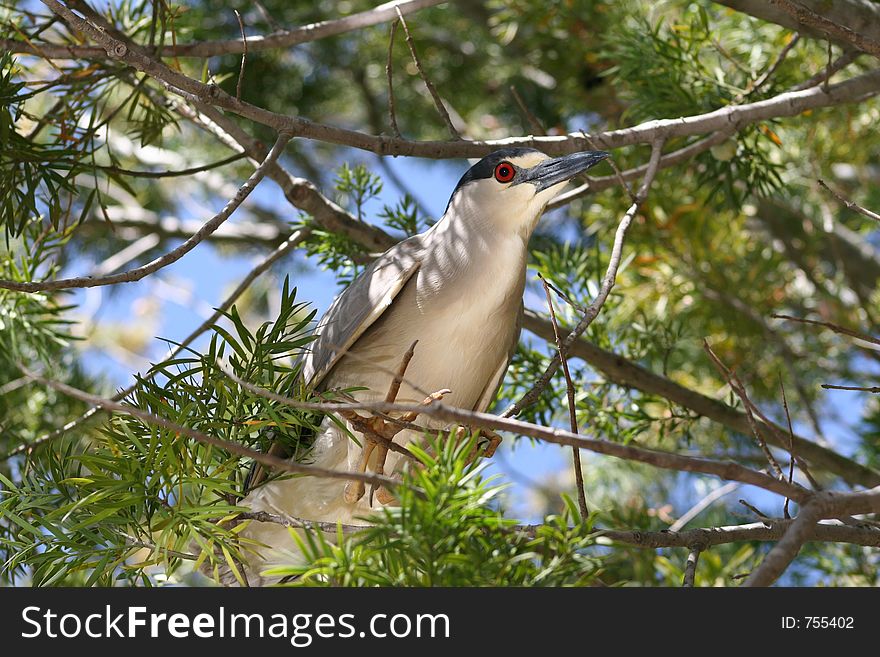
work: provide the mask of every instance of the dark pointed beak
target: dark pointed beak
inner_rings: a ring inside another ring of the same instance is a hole
[[[584,151],[546,160],[522,173],[519,182],[528,182],[535,186],[538,192],[568,180],[577,175],[589,169],[608,157],[610,153],[602,151]]]

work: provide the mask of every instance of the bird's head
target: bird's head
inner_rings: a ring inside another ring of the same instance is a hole
[[[571,178],[587,170],[608,157],[609,153],[602,151],[583,151],[556,158],[552,158],[537,150],[525,148],[506,148],[494,152],[473,165],[464,175],[453,192],[447,207],[447,215],[451,210],[465,221],[485,223],[496,230],[514,231],[528,237],[548,203],[557,195]]]

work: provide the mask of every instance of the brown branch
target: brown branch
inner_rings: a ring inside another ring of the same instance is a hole
[[[828,328],[836,333],[845,335],[873,344],[880,346],[880,338],[876,338],[870,335],[829,322],[805,319],[784,314],[772,314],[771,317],[781,319],[807,324],[825,327]]]
[[[865,36],[846,26],[829,19],[798,2],[790,0],[770,0],[771,4],[779,7],[792,16],[799,24],[819,31],[837,40],[845,42],[867,53],[880,57],[880,42]]]
[[[99,397],[57,381],[44,378],[19,365],[19,367],[26,376],[34,381],[71,397],[88,403],[105,412],[114,411],[129,415],[149,424],[161,427],[193,439],[198,442],[222,449],[238,456],[249,458],[275,470],[283,472],[344,480],[356,479],[366,483],[390,486],[394,486],[397,482],[391,478],[354,472],[335,470],[293,462],[251,449],[239,443],[220,439],[152,414],[135,407],[119,403],[110,399]]]
[[[309,230],[302,230],[294,233],[283,243],[256,265],[216,309],[214,313],[169,351],[163,360],[171,359],[183,351],[196,339],[215,324],[226,310],[246,291],[255,280],[281,258],[302,243],[309,234]],[[55,440],[70,431],[82,425],[103,408],[99,405],[90,408],[79,417],[68,422],[63,426],[29,443],[23,443],[0,457],[0,462],[25,452],[30,453],[37,448]],[[141,383],[137,382],[113,396],[112,401],[117,402],[123,399],[136,390]],[[153,369],[145,375],[144,380],[150,380],[159,370]]]
[[[818,179],[817,181],[819,185],[830,193],[842,204],[848,209],[856,212],[875,221],[880,222],[880,215],[857,204],[847,199],[827,185],[822,179]]]
[[[633,202],[618,225],[607,269],[598,294],[575,327],[564,340],[559,351],[542,374],[528,391],[517,401],[506,409],[502,415],[506,417],[514,416],[535,402],[546,387],[561,364],[561,355],[567,354],[572,345],[583,333],[598,315],[605,303],[615,283],[622,256],[623,243],[627,232],[636,212],[644,201],[658,169],[662,150],[663,143],[659,141],[653,144],[651,157],[641,186]]]
[[[392,61],[393,47],[397,28],[400,22],[399,19],[392,22],[390,30],[388,53],[386,67],[386,73],[388,89],[388,107],[390,124],[394,136],[400,138],[401,134],[396,120],[395,105],[393,86],[393,72]]]
[[[569,354],[582,359],[601,372],[615,384],[640,390],[648,394],[657,395],[735,431],[746,434],[751,430],[745,413],[636,364],[613,352],[606,351],[582,338],[573,343]],[[804,459],[814,466],[835,474],[852,484],[870,487],[880,485],[880,473],[821,445],[795,434],[794,443],[800,465]],[[523,317],[524,328],[550,342],[554,340],[551,322],[528,309]],[[783,449],[787,449],[789,437],[783,429],[775,425],[758,423],[767,442]]]
[[[297,136],[366,150],[380,154],[409,155],[436,158],[483,156],[502,146],[528,146],[539,148],[551,156],[583,150],[587,143],[582,134],[490,140],[413,141],[394,137],[377,136],[313,122],[298,116],[282,115],[238,100],[215,85],[204,84],[168,67],[152,58],[141,48],[130,41],[121,41],[105,33],[72,12],[57,0],[42,0],[72,27],[101,45],[114,58],[160,81],[172,92],[194,102],[212,104],[273,128],[279,132],[287,131]],[[772,98],[743,105],[730,105],[708,113],[682,118],[650,121],[638,126],[591,135],[594,142],[601,148],[609,149],[640,143],[654,143],[675,136],[686,136],[730,128],[736,129],[746,124],[786,116],[793,116],[808,110],[859,100],[880,93],[880,69],[825,88],[816,87],[801,91],[782,93]]]
[[[546,131],[537,116],[528,108],[523,99],[514,85],[509,87],[512,96],[521,113],[528,123],[534,135],[547,135]]]
[[[399,0],[395,2],[388,2],[371,9],[338,19],[322,21],[287,30],[279,30],[265,36],[253,36],[249,38],[248,49],[252,52],[291,47],[386,22],[396,18],[398,9],[401,13],[409,14],[424,8],[442,4],[447,0]],[[15,53],[29,54],[51,59],[100,59],[108,57],[104,48],[92,46],[48,44],[35,45],[11,39],[0,39],[0,49]],[[240,39],[206,41],[183,44],[166,45],[162,47],[161,54],[177,57],[211,57],[219,55],[244,53],[244,45]],[[147,51],[154,55],[159,55],[158,47]]]
[[[690,551],[687,559],[685,571],[682,584],[683,587],[694,587],[697,564],[701,552],[701,548],[692,548]]]
[[[751,86],[746,95],[750,95],[756,91],[768,81],[778,69],[791,51],[797,44],[800,38],[800,34],[796,33],[790,35],[789,40],[779,53],[774,61],[765,71]]]
[[[567,359],[562,348],[562,340],[559,333],[559,329],[548,282],[539,274],[544,287],[557,347],[557,352],[561,360],[561,364],[566,382],[566,386],[570,425],[570,429],[573,434],[578,434],[579,432],[576,414],[576,407],[574,385],[571,377]],[[572,447],[573,466],[575,475],[579,507],[582,519],[586,519],[589,515],[589,510],[586,499],[582,466],[579,449]]]
[[[758,427],[752,411],[754,405],[751,401],[743,384],[736,373],[725,366],[718,356],[713,351],[707,340],[703,339],[703,346],[710,359],[725,378],[731,388],[742,401],[751,430],[754,437],[775,475],[780,478],[784,477],[781,468],[769,449],[765,440]]]
[[[437,110],[447,127],[453,139],[458,140],[462,139],[460,135],[453,124],[446,108],[433,85],[424,70],[418,56],[415,44],[402,13],[398,9],[398,16],[405,33],[405,39],[417,70],[429,93]]]
[[[246,64],[248,52],[248,43],[245,31],[243,20],[237,9],[233,9],[239,25],[243,48],[238,79],[236,85],[236,100],[241,101],[241,90],[244,78]]]
[[[821,85],[826,86],[831,77],[851,64],[863,53],[853,50],[847,50],[839,57],[828,65],[820,72],[806,80],[791,88],[791,91],[798,91],[812,87]]]
[[[873,387],[850,386],[831,384],[821,384],[821,387],[825,389],[839,390],[856,391],[867,392],[875,394],[880,393],[880,387],[872,386]]]
[[[590,533],[599,539],[636,547],[653,549],[672,548],[693,548],[697,545],[702,551],[713,546],[739,542],[768,541],[778,541],[795,521],[782,519],[767,519],[766,521],[739,525],[692,529],[683,532],[597,529]],[[842,525],[837,521],[822,521],[810,527],[807,541],[846,543],[871,547],[880,547],[880,530]],[[243,511],[235,519],[272,523],[297,529],[308,529],[335,533],[339,530],[348,535],[363,531],[366,526],[312,521],[281,514]],[[542,525],[516,525],[510,529],[534,537]]]
[[[509,418],[449,406],[438,401],[425,405],[373,402],[338,403],[326,402],[304,402],[277,394],[244,381],[230,373],[227,368],[220,368],[237,384],[256,395],[294,408],[327,412],[336,412],[344,410],[362,410],[386,412],[413,412],[471,428],[508,431],[553,443],[573,447],[611,456],[645,463],[659,468],[715,475],[723,479],[751,484],[783,496],[788,495],[798,502],[808,499],[811,493],[799,485],[776,479],[766,474],[743,466],[735,462],[681,455],[669,452],[593,439],[559,429],[542,426]]]
[[[633,180],[643,177],[647,170],[648,164],[643,165],[626,170],[620,171],[613,159],[609,157],[608,161],[616,173],[612,176],[592,177],[586,176],[588,182],[558,196],[548,204],[547,209],[551,210],[568,204],[577,199],[612,187],[616,184],[621,184],[632,200],[633,194],[626,183]],[[719,130],[705,138],[698,140],[691,144],[661,157],[658,171],[687,161],[732,137],[735,131],[727,130]],[[591,138],[586,136],[591,148],[596,148]]]
[[[0,279],[0,288],[4,288],[28,293],[75,288],[86,288],[138,281],[179,260],[223,224],[248,196],[264,177],[269,166],[279,157],[290,138],[288,134],[281,134],[263,161],[240,188],[234,197],[226,204],[222,210],[204,224],[201,229],[181,245],[149,263],[142,266],[116,274],[100,277],[84,276],[72,278],[37,282],[22,282]]]
[[[814,494],[808,502],[803,505],[798,516],[786,530],[782,538],[767,555],[760,565],[753,571],[745,582],[745,586],[753,587],[770,585],[780,577],[795,558],[803,545],[809,539],[811,530],[820,519],[842,515],[880,512],[880,486],[869,490],[853,493],[847,493],[824,491]]]
[[[788,406],[784,385],[780,375],[780,384],[784,411],[786,416],[789,438],[789,445],[788,450],[790,455],[788,479],[789,483],[793,483],[794,466],[796,458],[794,447],[794,436],[792,422]],[[789,508],[790,500],[786,498],[783,509],[783,514],[786,519],[791,518]]]

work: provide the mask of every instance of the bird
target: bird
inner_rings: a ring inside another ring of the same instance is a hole
[[[529,240],[548,204],[570,180],[609,157],[605,151],[583,151],[553,158],[536,149],[507,147],[491,153],[469,168],[455,187],[442,217],[426,231],[399,242],[377,258],[334,301],[315,327],[316,338],[301,361],[301,375],[305,384],[316,392],[358,388],[352,395],[359,402],[384,401],[405,354],[410,358],[403,377],[398,377],[397,403],[423,403],[427,392],[442,391],[444,404],[484,412],[494,400],[518,343],[523,307]],[[308,476],[272,480],[253,489],[239,504],[258,511],[313,521],[362,525],[364,517],[389,500],[389,495],[364,495],[363,483]],[[327,416],[316,433],[308,462],[325,468],[352,471],[378,466],[383,473],[400,473],[408,461],[398,453],[376,448],[364,440],[351,440],[356,431],[350,423],[348,432]],[[267,584],[276,581],[259,573],[275,566],[301,563],[303,558],[286,528],[278,523],[251,521],[239,535],[258,547],[244,552],[249,584]],[[424,437],[406,429],[395,438],[403,445]],[[420,421],[428,428],[443,428],[443,423],[426,418]]]

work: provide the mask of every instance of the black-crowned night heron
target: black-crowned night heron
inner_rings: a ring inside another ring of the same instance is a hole
[[[396,399],[403,403],[421,403],[428,392],[450,389],[443,402],[456,407],[485,411],[498,391],[519,337],[529,239],[548,202],[558,194],[568,180],[608,157],[606,152],[587,151],[553,159],[533,149],[509,148],[494,152],[471,167],[455,187],[443,217],[427,231],[400,242],[376,259],[335,301],[317,325],[318,336],[303,363],[303,377],[318,390],[359,387],[367,389],[354,395],[360,401],[383,401],[403,357],[414,341],[419,340]],[[311,520],[359,524],[372,507],[388,500],[364,494],[363,485],[315,477],[299,477],[272,481],[254,490],[241,504],[251,509]],[[316,440],[308,461],[321,467],[342,470],[375,469],[378,452],[359,439],[365,450],[327,418]],[[299,559],[287,530],[279,524],[252,522],[242,535],[272,547],[248,558],[250,583],[261,581],[255,574],[270,566],[295,562]],[[384,472],[398,472],[403,466],[399,454],[390,452]],[[414,432],[404,431],[396,436],[399,443],[423,439]],[[439,425],[425,419],[421,423],[436,429]]]

